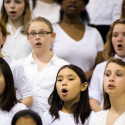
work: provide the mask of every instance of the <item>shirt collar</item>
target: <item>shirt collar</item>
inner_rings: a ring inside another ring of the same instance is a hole
[[[123,58],[119,57],[116,53],[114,57],[115,58],[117,58],[123,60],[125,63],[125,57]]]
[[[32,52],[26,59],[24,63],[25,64],[32,64],[30,63],[35,64],[36,64],[35,59],[34,61],[32,54],[34,53]],[[55,53],[52,58],[48,64],[58,65],[58,58]]]

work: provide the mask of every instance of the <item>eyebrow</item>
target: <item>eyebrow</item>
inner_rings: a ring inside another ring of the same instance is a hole
[[[70,75],[67,75],[68,77],[72,76],[76,77],[76,76],[72,74],[68,74]],[[63,75],[59,75],[56,77],[63,77]]]

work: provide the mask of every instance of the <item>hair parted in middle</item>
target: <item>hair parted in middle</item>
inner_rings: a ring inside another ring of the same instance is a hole
[[[84,84],[84,82],[87,82],[85,74],[83,70],[75,65],[69,64],[71,65],[65,65],[60,68],[57,74],[55,83],[53,92],[51,94],[48,100],[49,105],[50,103],[50,107],[49,111],[51,115],[55,118],[54,120],[58,119],[59,118],[59,114],[58,111],[61,110],[64,104],[64,103],[59,96],[57,92],[56,85],[57,79],[59,72],[63,69],[68,68],[74,71],[79,77],[81,81],[81,84]],[[76,123],[79,123],[79,116],[83,124],[84,124],[86,118],[88,118],[89,114],[90,116],[91,110],[89,102],[88,91],[88,87],[86,90],[81,92],[80,99],[80,100],[77,104],[76,103],[77,107],[74,112],[74,114],[73,112],[74,118]]]

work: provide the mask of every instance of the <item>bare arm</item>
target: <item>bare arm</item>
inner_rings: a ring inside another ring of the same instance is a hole
[[[31,106],[33,102],[33,98],[31,97],[27,97],[21,100],[23,101],[21,101],[25,106],[30,107]]]
[[[100,103],[95,99],[89,99],[90,105],[92,110],[96,112],[97,112],[102,110],[100,106]]]

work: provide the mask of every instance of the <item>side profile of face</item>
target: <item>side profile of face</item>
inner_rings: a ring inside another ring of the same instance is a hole
[[[110,62],[107,66],[105,70],[104,77],[104,91],[109,94],[110,97],[110,95],[117,96],[118,96],[118,97],[122,95],[122,94],[125,95],[125,67],[123,66],[121,66],[113,62]]]
[[[86,90],[87,86],[87,85],[86,81],[85,83],[81,83],[81,81],[79,77],[72,69],[68,68],[65,68],[63,69],[58,73],[57,80],[56,84],[57,92],[61,99],[65,102],[70,102],[74,104],[75,103],[79,101],[80,100],[80,96],[81,92],[82,91]]]
[[[82,10],[83,12],[85,8],[85,4],[83,0],[63,0],[61,5],[61,9],[64,11],[64,15],[65,14],[69,17],[75,17],[79,15],[80,17]]]
[[[125,24],[116,24],[114,27],[112,35],[112,44],[117,55],[121,57],[121,58],[125,57]]]
[[[4,5],[6,11],[9,19],[14,20],[20,20],[18,19],[22,18],[24,11],[25,7],[25,3],[24,0],[5,0]]]
[[[34,21],[33,23],[32,21],[28,29],[28,34],[27,36],[28,40],[32,46],[34,50],[35,49],[41,49],[41,48],[46,51],[49,50],[50,50],[51,46],[51,42],[55,39],[55,33],[52,33],[52,32],[49,27],[45,22],[41,21]]]
[[[6,83],[5,85],[5,80],[2,72],[0,68],[0,98],[3,93],[5,89]]]
[[[37,125],[33,118],[29,117],[22,117],[17,120],[15,125]]]

